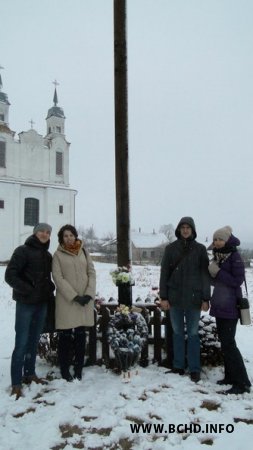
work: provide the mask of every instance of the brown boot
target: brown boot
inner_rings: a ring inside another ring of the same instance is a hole
[[[47,380],[46,380],[42,378],[37,377],[37,375],[36,374],[24,377],[23,378],[23,383],[28,385],[32,383],[33,382],[37,384],[41,384],[44,385],[48,384]]]
[[[23,396],[22,389],[23,388],[19,385],[14,386],[16,385],[12,386],[11,396],[15,395],[16,396],[15,400],[17,400],[21,397]]]

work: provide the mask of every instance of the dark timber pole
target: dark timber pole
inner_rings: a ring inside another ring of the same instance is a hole
[[[126,0],[114,0],[114,80],[115,102],[115,160],[116,182],[116,209],[117,231],[117,256],[118,266],[130,266],[131,262],[130,237],[130,219],[129,196],[128,161],[128,107],[127,84],[127,48],[126,25]],[[119,286],[119,302],[130,305],[132,301],[131,290],[131,285],[127,288],[129,293],[122,298],[121,292],[122,286]]]

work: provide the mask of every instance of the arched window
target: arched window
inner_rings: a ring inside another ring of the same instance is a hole
[[[62,152],[58,152],[57,150],[56,155],[56,175],[62,175],[63,173],[63,156]]]
[[[6,166],[6,143],[4,141],[0,141],[0,166],[1,168],[5,168]]]
[[[34,198],[27,198],[25,199],[24,216],[24,225],[26,225],[35,226],[39,221],[39,200]]]

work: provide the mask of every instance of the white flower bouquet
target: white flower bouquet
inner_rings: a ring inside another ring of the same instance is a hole
[[[123,266],[124,267],[119,267],[116,269],[111,271],[110,273],[112,277],[113,283],[117,285],[125,284],[134,285],[134,280],[131,272],[128,268]]]

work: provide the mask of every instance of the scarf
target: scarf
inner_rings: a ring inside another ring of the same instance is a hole
[[[82,243],[78,238],[74,243],[70,245],[64,244],[62,246],[65,250],[76,255],[78,255],[79,251],[81,247]]]
[[[229,246],[225,246],[219,249],[214,248],[213,251],[214,256],[214,260],[218,262],[220,266],[235,250],[236,252],[236,247]]]

